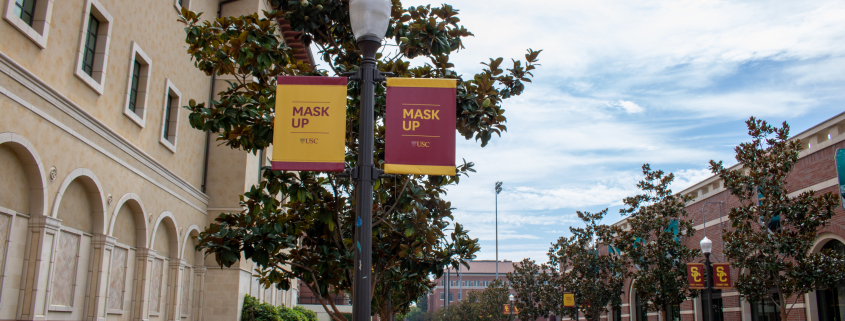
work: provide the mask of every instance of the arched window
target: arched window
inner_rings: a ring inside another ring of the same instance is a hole
[[[839,284],[831,285],[823,289],[817,290],[817,301],[819,320],[841,321],[845,321],[845,282],[840,282]],[[837,252],[841,254],[845,254],[845,244],[837,240],[830,240],[822,247],[821,251],[830,250]]]
[[[776,288],[772,288],[771,293],[771,299],[767,299],[760,302],[751,302],[752,321],[781,321],[780,312],[778,307],[775,302],[780,303]]]
[[[636,320],[639,321],[644,321],[648,320],[648,316],[647,315],[648,313],[645,302],[642,301],[638,294],[634,293],[635,299],[635,310]]]

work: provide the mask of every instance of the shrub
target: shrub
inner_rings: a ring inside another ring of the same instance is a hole
[[[277,307],[267,303],[263,303],[259,301],[254,297],[246,294],[242,314],[242,321],[318,321],[316,313],[298,306],[293,308],[288,308],[284,306]]]

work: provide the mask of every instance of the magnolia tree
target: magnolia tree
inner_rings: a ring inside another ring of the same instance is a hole
[[[208,104],[189,100],[190,124],[193,128],[215,134],[220,144],[256,154],[272,144],[277,76],[311,75],[318,76],[336,75],[355,70],[362,60],[351,31],[347,0],[284,1],[269,0],[274,10],[258,15],[201,20],[200,14],[183,9],[181,19],[185,24],[187,51],[197,68],[209,75],[226,76],[229,84]],[[242,212],[222,214],[199,235],[197,249],[212,254],[221,266],[230,266],[242,259],[253,260],[264,285],[288,289],[292,279],[299,279],[314,293],[334,320],[346,320],[330,299],[331,294],[352,293],[353,266],[354,184],[350,178],[331,173],[274,171],[264,167],[261,182],[241,196]],[[457,222],[450,234],[445,231],[453,219],[451,203],[443,198],[447,188],[474,171],[473,163],[465,161],[456,167],[456,176],[397,175],[393,178],[377,181],[374,187],[372,273],[372,310],[386,318],[389,314],[407,312],[411,302],[436,286],[429,275],[441,276],[446,266],[456,267],[475,257],[480,245]],[[473,34],[459,24],[458,11],[449,5],[405,7],[397,0],[393,0],[392,16],[386,37],[388,50],[376,57],[379,70],[408,78],[457,78],[457,131],[467,139],[475,138],[483,148],[493,137],[507,130],[503,101],[522,93],[535,68],[539,51],[528,50],[524,61],[513,59],[511,69],[502,69],[503,58],[490,59],[478,73],[467,77],[458,74],[448,57],[463,47],[462,39]],[[331,71],[314,70],[307,63],[293,59],[294,51],[283,43],[277,21],[286,19],[294,30],[301,32],[301,42],[321,48],[318,55]],[[346,168],[356,167],[358,144],[359,85],[353,82],[348,87],[346,137]],[[377,84],[374,117],[362,120],[376,123],[374,163],[378,166],[384,162],[385,87]],[[418,66],[410,66],[412,58],[422,58],[429,62]]]
[[[585,223],[584,227],[570,227],[571,237],[560,237],[548,251],[549,261],[544,267],[550,281],[546,285],[544,310],[554,311],[559,315],[567,315],[575,319],[582,313],[587,320],[599,320],[602,313],[607,313],[608,306],[618,309],[621,305],[622,286],[629,275],[629,263],[623,256],[612,253],[604,255],[599,252],[601,247],[609,247],[621,231],[618,227],[598,224],[607,213],[607,209],[594,213],[577,211],[577,215]],[[576,308],[564,308],[562,299],[565,292],[573,292]]]
[[[515,291],[515,304],[519,311],[518,319],[525,320],[535,320],[542,316],[548,317],[549,311],[542,302],[543,294],[547,289],[548,282],[548,273],[541,273],[543,269],[532,260],[526,258],[517,264],[513,264],[515,270],[506,274],[511,288]]]
[[[625,198],[624,203],[627,206],[619,211],[624,216],[629,216],[627,222],[631,229],[619,233],[616,241],[617,247],[631,262],[635,268],[632,277],[637,281],[634,290],[649,311],[662,311],[664,320],[668,320],[668,308],[681,303],[691,297],[697,296],[698,291],[689,289],[686,274],[686,264],[699,257],[700,250],[688,248],[683,241],[695,233],[691,220],[686,219],[685,205],[693,196],[673,194],[670,185],[675,177],[670,172],[667,176],[662,170],[652,171],[647,163],[642,168],[645,178],[637,184],[642,194]]]
[[[509,304],[508,299],[509,291],[502,281],[498,280],[493,280],[487,288],[482,291],[469,291],[464,299],[451,302],[448,307],[441,308],[432,313],[428,316],[429,320],[436,321],[503,321],[510,320],[512,316],[503,314],[503,305]]]
[[[818,195],[813,191],[806,191],[791,197],[787,179],[798,160],[800,145],[799,140],[789,140],[789,126],[785,122],[779,128],[752,117],[746,123],[752,140],[735,147],[736,159],[742,166],[738,169],[727,169],[722,162],[710,161],[710,169],[724,181],[726,189],[740,201],[742,205],[731,208],[728,216],[732,226],[724,232],[724,254],[734,267],[741,271],[735,286],[744,299],[754,302],[770,301],[777,305],[782,320],[786,320],[794,306],[803,295],[818,288],[825,288],[845,279],[845,257],[832,251],[810,253],[819,230],[828,224],[839,201],[838,196],[832,193]]]

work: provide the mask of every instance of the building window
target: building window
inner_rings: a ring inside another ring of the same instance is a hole
[[[722,290],[718,289],[713,289],[711,294],[712,302],[713,321],[723,321],[724,319],[723,309]],[[709,320],[709,313],[708,309],[702,309],[703,315],[704,320]],[[704,293],[706,292],[702,291],[702,303],[702,307],[706,307],[706,298],[704,298]]]
[[[94,15],[89,15],[88,26],[85,35],[85,43],[83,55],[83,71],[90,76],[93,76],[94,62],[94,57],[96,53],[97,41],[97,37],[99,29],[99,21]]]
[[[772,291],[772,295],[771,299],[767,299],[760,302],[750,302],[751,306],[751,311],[752,321],[780,321],[780,312],[778,307],[775,302],[779,302],[779,299],[775,289],[773,287]]]
[[[46,43],[50,25],[49,19],[53,4],[53,0],[9,0],[7,4],[4,16],[6,20],[34,42],[42,49],[46,48]]]
[[[132,45],[128,73],[125,105],[124,114],[132,120],[138,125],[143,128],[145,125],[149,84],[151,72],[152,64],[151,60],[140,47],[137,42],[132,41]]]
[[[647,317],[648,312],[645,305],[636,293],[635,294],[635,320],[638,321],[647,321],[648,319],[648,315]]]
[[[166,82],[163,111],[162,122],[162,132],[160,142],[163,145],[171,151],[175,153],[177,144],[177,134],[179,117],[179,113],[181,101],[181,93],[172,83],[169,79]]]
[[[128,108],[133,112],[137,113],[136,108],[137,110],[138,90],[139,83],[140,77],[140,71],[142,67],[140,63],[136,59],[133,63],[132,74],[130,82],[130,93],[129,104]]]
[[[34,17],[35,0],[15,0],[15,14],[21,18],[25,23],[31,27],[33,23]]]
[[[184,8],[190,10],[190,8],[191,0],[174,0],[174,6],[179,13],[181,14],[181,9]]]
[[[845,321],[845,282],[841,282],[837,284],[830,285],[822,289],[817,289],[816,294],[819,320]],[[830,240],[822,247],[821,251],[830,251],[845,255],[845,244],[837,240]]]
[[[440,294],[440,300],[444,300],[445,294],[446,293],[442,292]]]
[[[621,314],[621,307],[617,306],[612,308],[612,321],[622,321]]]
[[[88,0],[85,9],[80,39],[79,50],[77,58],[77,65],[75,73],[79,78],[98,93],[102,95],[104,87],[108,58],[108,48],[109,48],[112,17],[97,0]],[[39,2],[51,2],[53,1],[41,0]]]
[[[679,321],[681,320],[680,313],[681,309],[679,304],[674,304],[676,305],[667,305],[666,308],[667,314],[669,321]],[[707,320],[706,317],[705,320]]]
[[[452,302],[454,298],[453,297],[453,293],[450,292],[448,295],[449,299],[449,302]]]

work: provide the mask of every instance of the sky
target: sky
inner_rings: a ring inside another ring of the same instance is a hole
[[[551,243],[569,234],[569,227],[582,225],[574,212],[610,209],[603,223],[617,223],[623,198],[637,193],[636,182],[642,178],[641,166],[645,163],[676,175],[673,191],[680,191],[710,176],[708,165],[710,159],[735,164],[733,146],[749,140],[744,122],[752,115],[777,124],[787,120],[795,135],[845,110],[845,1],[733,1],[523,0],[449,0],[460,13],[461,23],[476,36],[464,39],[465,49],[450,56],[459,73],[469,77],[485,67],[479,63],[498,57],[522,59],[527,48],[543,50],[535,77],[522,95],[505,101],[508,131],[482,149],[478,143],[458,137],[456,158],[474,162],[477,172],[450,189],[446,198],[453,203],[456,222],[463,224],[482,245],[477,259],[495,259],[495,181],[503,181],[503,190],[498,197],[498,258],[515,261],[527,258],[544,263]],[[430,4],[425,0],[402,0],[406,6]]]

